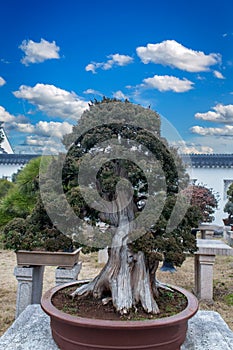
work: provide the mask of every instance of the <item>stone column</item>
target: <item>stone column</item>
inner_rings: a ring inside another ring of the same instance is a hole
[[[195,254],[195,292],[198,298],[198,299],[203,300],[213,301],[213,267],[215,260],[215,255],[209,255]]]
[[[56,268],[55,273],[55,279],[56,285],[72,282],[78,279],[78,275],[80,272],[82,266],[82,262],[81,261],[79,262],[72,267],[74,268],[68,269],[60,267]]]
[[[43,285],[43,279],[45,266],[33,266],[33,275],[32,294],[32,300],[31,304],[40,304],[42,295]]]
[[[14,270],[14,274],[18,282],[16,302],[16,311],[15,318],[17,318],[26,307],[31,304],[39,304],[42,296],[43,280],[44,266],[40,266],[22,267],[16,266]]]
[[[102,249],[98,251],[98,263],[103,264],[107,263],[108,259],[108,248],[104,248],[106,249]]]

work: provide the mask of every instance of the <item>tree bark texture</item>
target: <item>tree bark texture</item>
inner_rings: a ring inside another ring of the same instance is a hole
[[[74,292],[73,291],[72,296],[92,293],[93,297],[97,298],[101,298],[109,294],[111,294],[113,304],[116,310],[122,314],[127,313],[131,308],[136,307],[140,303],[146,312],[154,314],[159,313],[159,309],[157,304],[155,298],[157,292],[155,280],[155,274],[158,267],[157,262],[152,268],[147,262],[143,252],[133,253],[130,249],[128,244],[128,237],[130,229],[130,224],[129,215],[130,217],[129,209],[121,209],[119,217],[119,225],[113,237],[111,249],[109,249],[109,258],[105,266],[97,277],[88,284],[80,287]]]

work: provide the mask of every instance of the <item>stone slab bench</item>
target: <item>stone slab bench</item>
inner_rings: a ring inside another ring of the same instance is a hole
[[[204,224],[200,224],[198,228],[196,229],[201,232],[201,239],[206,239],[206,234],[207,230],[209,233],[209,231],[213,233],[214,231],[219,230],[220,226],[218,225],[214,225],[210,223],[209,224],[207,223],[202,223]]]
[[[27,307],[0,339],[0,350],[58,350],[57,346],[53,340],[50,329],[50,318],[44,313],[39,304],[34,304]],[[181,350],[233,350],[233,333],[229,328],[222,318],[217,312],[209,311],[199,311],[189,322],[187,336],[184,344],[182,345]]]

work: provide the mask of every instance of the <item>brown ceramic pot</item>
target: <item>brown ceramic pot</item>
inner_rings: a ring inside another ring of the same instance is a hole
[[[54,339],[60,349],[65,350],[125,350],[129,349],[146,350],[179,350],[185,339],[188,325],[188,320],[198,311],[198,302],[195,296],[182,288],[172,287],[185,295],[188,301],[188,304],[185,310],[173,316],[154,320],[132,321],[114,321],[83,318],[69,315],[55,308],[51,301],[52,297],[57,291],[78,283],[76,282],[54,287],[46,292],[42,298],[41,305],[43,310],[50,316],[52,333]]]

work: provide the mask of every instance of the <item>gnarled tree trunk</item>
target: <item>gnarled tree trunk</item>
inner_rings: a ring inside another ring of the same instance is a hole
[[[104,295],[111,294],[113,304],[117,311],[121,313],[126,313],[140,302],[146,312],[154,314],[159,313],[159,309],[154,298],[156,294],[155,274],[158,267],[158,262],[152,267],[147,263],[143,252],[133,253],[130,249],[128,244],[128,238],[130,226],[129,217],[129,209],[120,211],[118,227],[113,237],[111,249],[109,249],[109,258],[105,266],[97,277],[88,284],[80,287],[74,292],[73,291],[72,296],[92,293],[93,297],[100,298]]]

